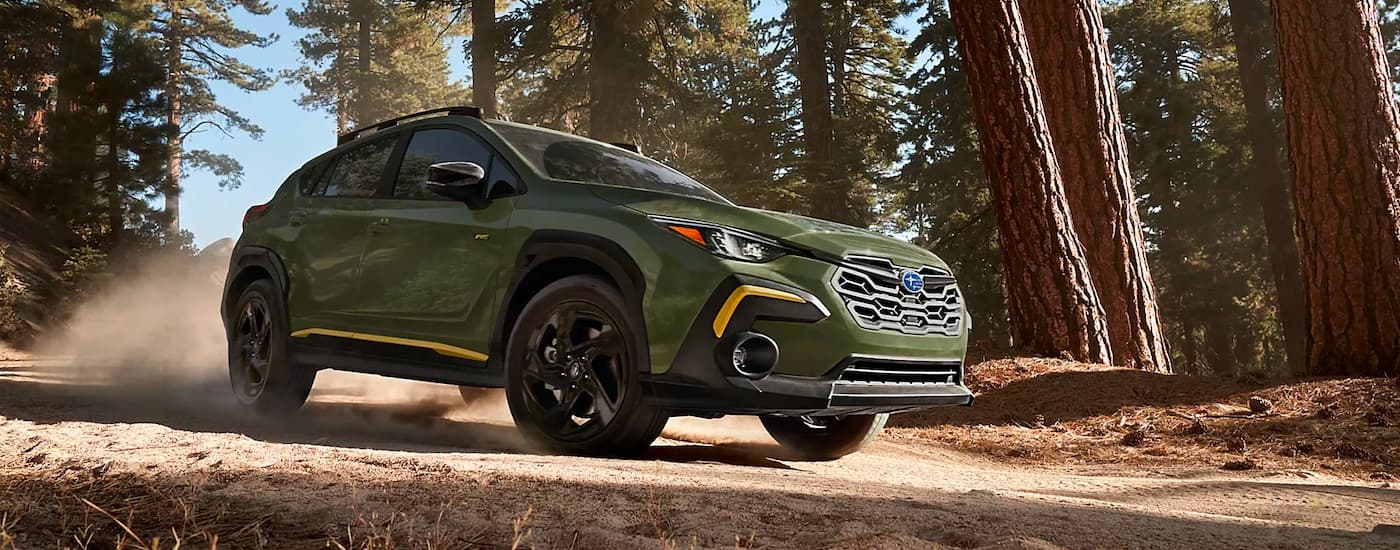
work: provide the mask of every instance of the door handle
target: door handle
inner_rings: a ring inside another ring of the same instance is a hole
[[[390,224],[389,219],[385,217],[381,217],[370,224],[369,229],[372,234],[380,234],[387,230]]]
[[[304,209],[298,209],[290,210],[289,217],[289,224],[295,226],[299,226],[303,224],[308,216],[308,212]]]

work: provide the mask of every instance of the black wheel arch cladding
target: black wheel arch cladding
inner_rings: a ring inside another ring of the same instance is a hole
[[[646,287],[646,281],[639,267],[623,247],[608,239],[593,234],[556,230],[537,230],[527,238],[516,258],[503,304],[499,307],[490,342],[488,368],[505,372],[504,356],[509,333],[522,309],[536,293],[552,282],[571,275],[586,274],[602,276],[610,281],[624,298],[635,332],[633,336],[639,370],[646,373],[650,368],[650,356],[642,300]]]

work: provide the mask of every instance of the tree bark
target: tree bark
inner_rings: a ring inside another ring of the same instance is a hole
[[[473,35],[471,44],[473,101],[485,118],[497,118],[497,97],[495,35],[495,0],[472,0],[471,13]]]
[[[836,173],[835,145],[831,83],[828,78],[827,51],[827,25],[820,0],[793,0],[789,3],[796,49],[796,68],[804,143],[803,171],[809,187],[810,211],[815,217],[850,224],[853,220],[846,188]]]
[[[1289,369],[1293,375],[1305,375],[1304,361],[1307,327],[1297,243],[1294,231],[1294,213],[1289,195],[1290,191],[1281,161],[1282,141],[1274,120],[1274,109],[1271,104],[1270,68],[1266,61],[1264,44],[1271,26],[1266,6],[1262,0],[1229,0],[1230,16],[1247,119],[1247,131],[1250,141],[1249,189],[1262,210],[1279,322],[1283,328]]]
[[[1051,356],[1066,354],[1075,360],[1105,363],[1112,360],[1104,313],[1088,271],[1086,256],[1074,230],[1020,14],[1015,0],[950,0],[950,6],[976,115],[979,138],[996,214],[1015,338],[1028,351]]]
[[[179,203],[183,146],[182,121],[182,81],[184,76],[183,51],[183,34],[182,15],[177,5],[173,2],[167,2],[169,10],[166,41],[167,45],[167,79],[166,84],[167,110],[167,142],[169,153],[166,169],[165,210],[167,218],[166,234],[172,239],[180,233],[180,224]]]
[[[356,22],[356,60],[355,83],[351,101],[352,111],[349,119],[357,129],[376,122],[372,109],[373,100],[371,92],[373,88],[372,63],[373,49],[372,38],[373,18],[371,0],[352,0],[353,15]]]
[[[1106,35],[1097,0],[1020,0],[1038,85],[1048,109],[1046,115],[1075,230],[1085,250],[1094,285],[1105,312],[1114,363],[1166,374],[1172,371],[1136,203]]]
[[[647,68],[644,53],[633,47],[641,27],[651,16],[653,4],[644,2],[628,3],[621,0],[601,0],[593,3],[592,42],[588,81],[591,108],[589,119],[590,137],[607,142],[624,142],[633,140],[640,123],[640,111],[641,81]]]
[[[1275,0],[1273,12],[1277,37],[1288,151],[1292,171],[1308,320],[1306,366],[1310,375],[1395,375],[1400,364],[1400,115],[1393,92],[1374,0]]]

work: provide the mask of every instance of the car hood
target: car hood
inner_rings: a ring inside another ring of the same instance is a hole
[[[695,220],[733,227],[773,237],[791,244],[834,258],[857,255],[887,258],[899,265],[908,267],[931,266],[947,269],[947,265],[935,254],[906,242],[852,226],[808,217],[720,203],[706,200],[650,191],[602,186],[597,186],[594,192],[603,199],[647,214]]]

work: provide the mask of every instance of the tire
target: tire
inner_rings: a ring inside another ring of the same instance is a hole
[[[279,292],[271,281],[263,279],[253,282],[243,291],[231,313],[227,337],[228,343],[230,379],[235,396],[240,404],[262,414],[279,415],[294,412],[305,403],[315,379],[317,371],[294,364],[291,359],[289,347],[289,323],[285,305]]]
[[[858,451],[877,437],[886,425],[889,414],[815,417],[786,417],[768,416],[759,417],[766,430],[783,448],[795,454],[795,458],[802,460],[833,460]]]
[[[506,399],[517,428],[528,440],[549,451],[580,455],[626,457],[639,455],[658,437],[668,418],[665,411],[643,403],[638,362],[637,325],[618,291],[602,279],[591,276],[569,276],[549,285],[533,297],[522,311],[508,338],[506,362]]]

